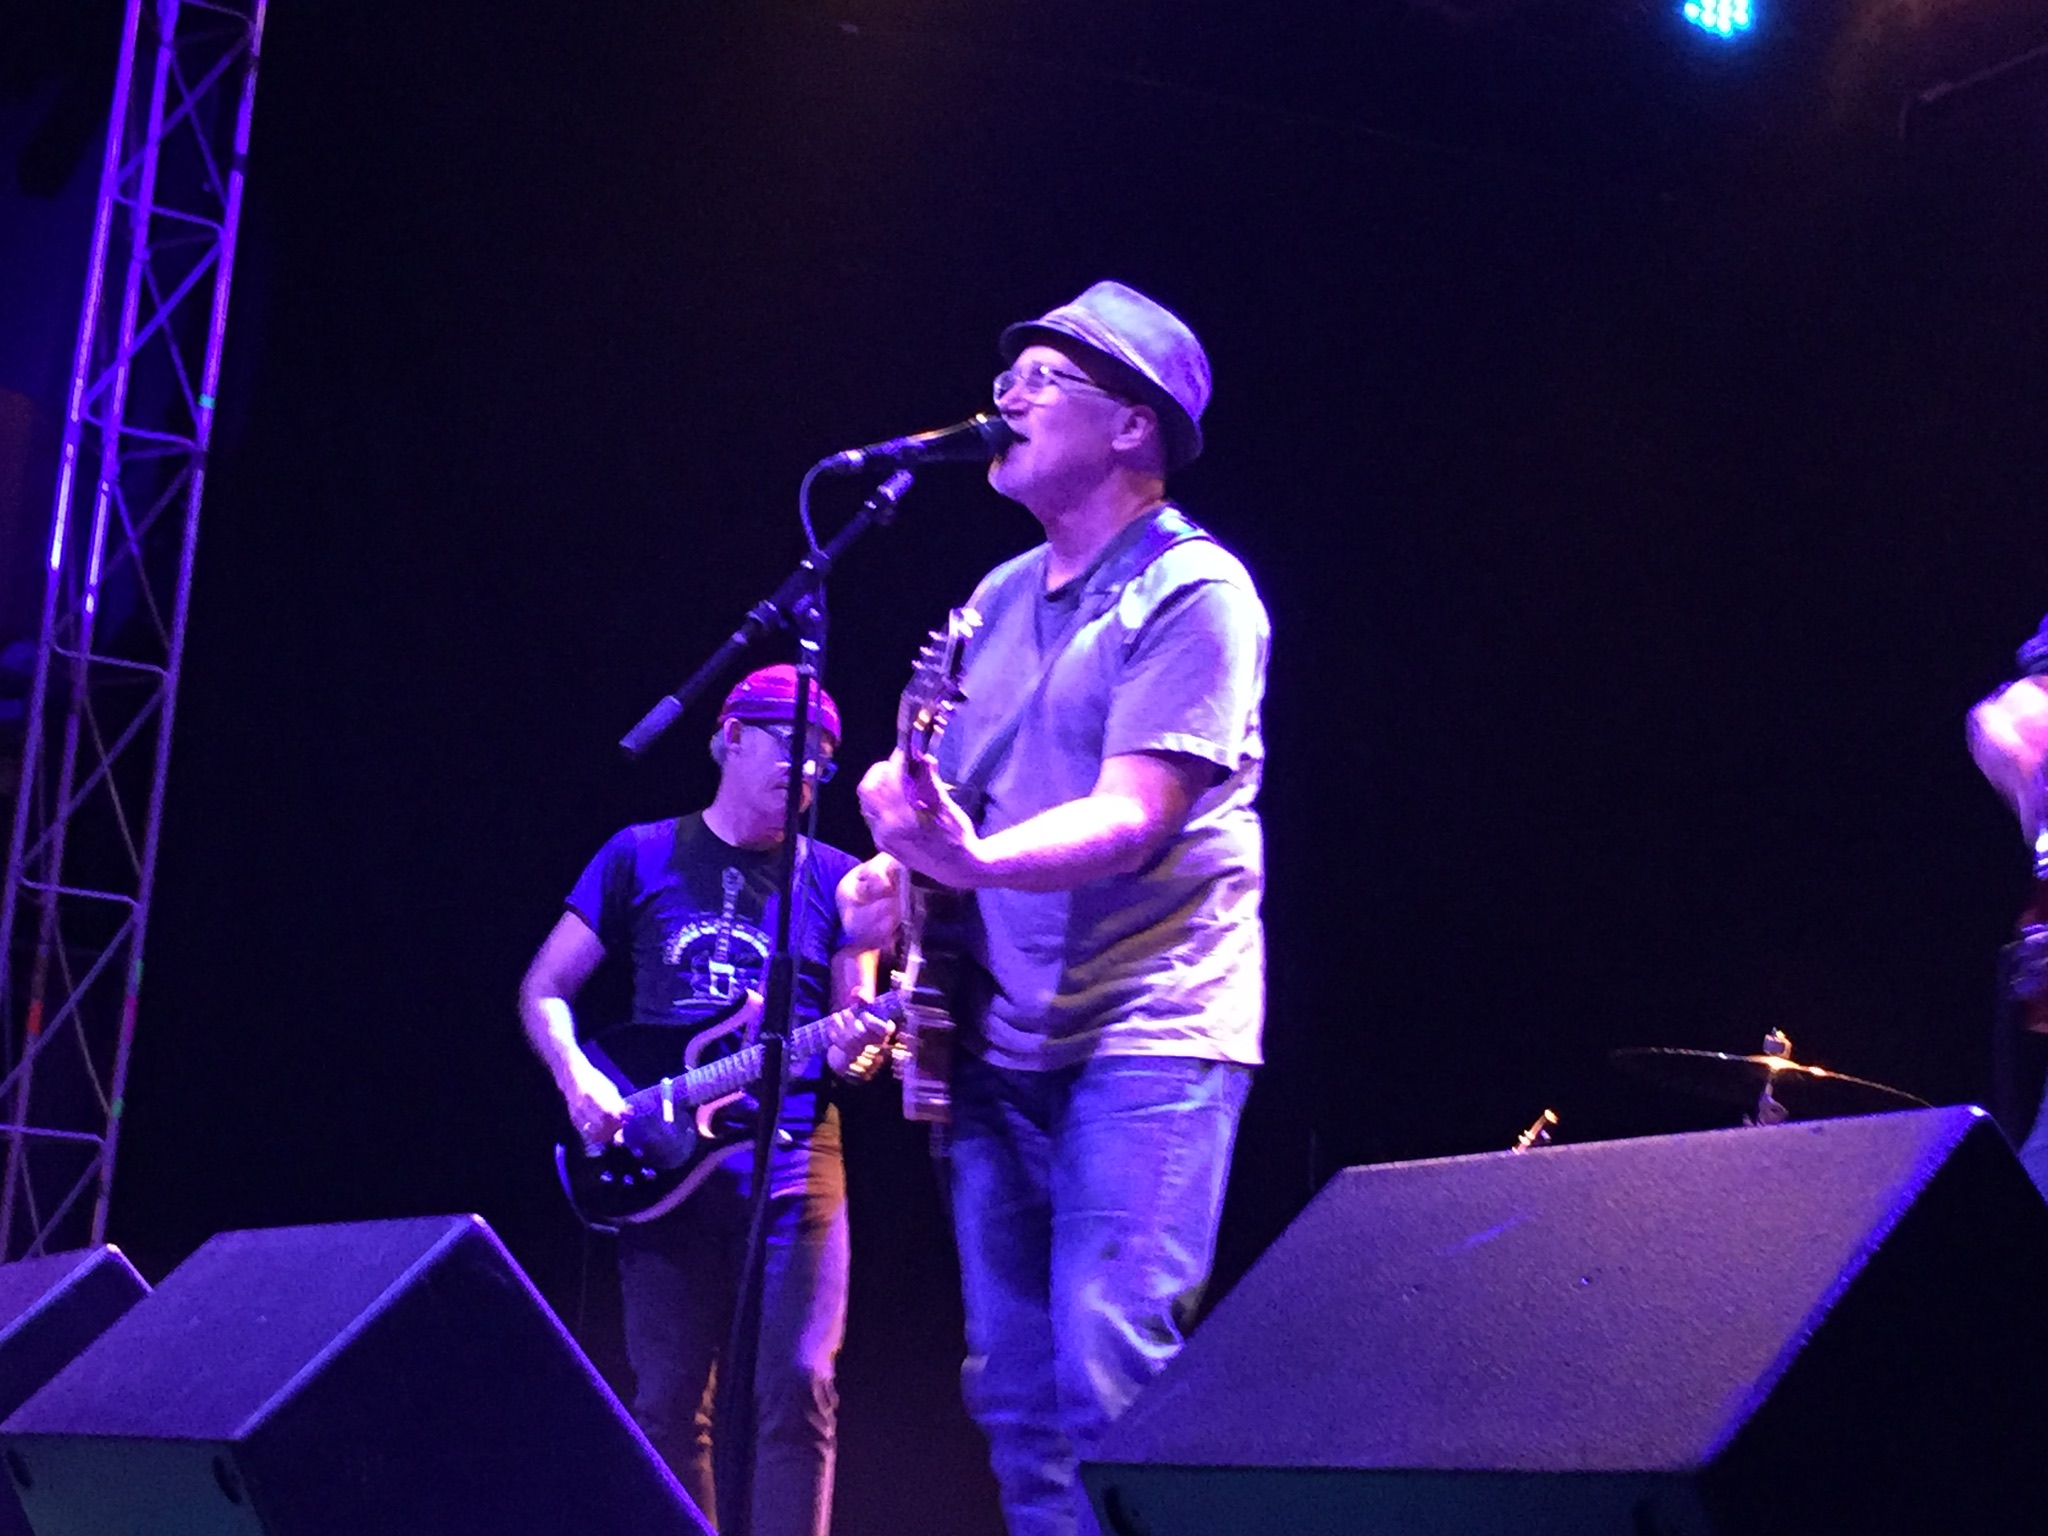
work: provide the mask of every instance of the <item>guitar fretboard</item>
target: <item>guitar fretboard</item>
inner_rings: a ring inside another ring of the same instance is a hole
[[[693,1107],[744,1089],[762,1074],[766,1054],[765,1045],[758,1042],[668,1080],[674,1100]],[[872,1003],[859,1003],[792,1031],[786,1044],[785,1065],[811,1056],[858,1032],[864,1014],[886,1019],[894,1015],[896,1004],[894,993]],[[645,1109],[661,1102],[664,1088],[659,1084],[632,1095],[627,1102],[636,1109]]]

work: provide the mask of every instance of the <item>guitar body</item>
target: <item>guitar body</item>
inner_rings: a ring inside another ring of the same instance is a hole
[[[956,1030],[954,1010],[979,968],[963,948],[970,897],[914,873],[903,883],[902,962],[892,979],[904,1011],[891,1061],[901,1080],[903,1112],[908,1119],[932,1123],[936,1137],[951,1120],[951,1082]],[[981,622],[973,609],[959,608],[950,612],[945,632],[933,632],[920,656],[898,708],[898,747],[907,762],[932,755],[950,717],[966,699],[959,682],[967,643]]]
[[[681,1072],[644,1087],[618,1082],[627,1099],[619,1134],[595,1153],[569,1141],[556,1144],[557,1175],[571,1208],[588,1227],[606,1231],[654,1220],[677,1208],[719,1167],[751,1152],[758,1122],[758,1103],[746,1089],[762,1072],[764,1048],[749,1039],[760,1019],[760,999],[743,992],[726,1018],[692,1035],[682,1055]],[[866,1033],[871,1019],[894,1019],[901,1013],[902,1001],[892,994],[871,1004],[860,1003],[795,1030],[786,1045],[786,1063],[799,1062],[834,1045],[845,1045]],[[789,1132],[777,1128],[777,1144],[789,1144]]]
[[[958,956],[949,948],[933,944],[933,935],[960,919],[961,895],[914,874],[905,885],[904,962],[893,981],[905,1000],[904,1019],[892,1059],[901,1081],[903,1112],[908,1119],[942,1125],[950,1122],[952,1069],[956,1030],[951,1003],[957,983]]]
[[[652,1095],[639,1112],[629,1114],[616,1138],[594,1155],[566,1142],[557,1146],[557,1171],[572,1209],[591,1228],[606,1229],[653,1220],[678,1206],[718,1167],[751,1149],[758,1105],[742,1087],[695,1105],[678,1101],[672,1086],[664,1102],[659,1080],[652,1086],[623,1080],[615,1069],[608,1069],[631,1106],[641,1094]],[[724,1021],[692,1034],[678,1064],[680,1076],[731,1055],[746,1045],[745,1033],[758,1017],[758,1010],[742,1008],[742,996]]]
[[[679,1122],[675,1134],[649,1138],[634,1148],[617,1139],[594,1155],[565,1143],[556,1143],[557,1176],[574,1213],[586,1226],[598,1231],[615,1231],[621,1226],[649,1222],[671,1211],[689,1197],[716,1168],[751,1150],[751,1136],[713,1140],[700,1136],[688,1119]]]

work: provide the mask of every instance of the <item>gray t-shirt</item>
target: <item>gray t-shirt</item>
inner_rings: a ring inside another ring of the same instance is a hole
[[[1044,545],[990,572],[970,600],[984,624],[968,646],[963,681],[967,699],[940,743],[940,772],[983,796],[978,828],[992,834],[1090,792],[1106,757],[1146,751],[1186,754],[1216,765],[1219,778],[1196,802],[1186,824],[1143,869],[1057,892],[979,891],[971,942],[995,983],[977,1046],[992,1064],[1027,1070],[1052,1070],[1098,1055],[1159,1055],[1257,1064],[1264,1003],[1262,835],[1254,804],[1263,764],[1260,711],[1270,639],[1267,615],[1244,565],[1171,507],[1120,532],[1090,572],[1052,593],[1044,591]]]

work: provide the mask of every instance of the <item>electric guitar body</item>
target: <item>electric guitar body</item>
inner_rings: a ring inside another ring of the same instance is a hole
[[[761,1015],[761,998],[748,991],[735,999],[728,1015],[691,1035],[677,1073],[644,1088],[620,1081],[627,1109],[618,1135],[595,1153],[567,1140],[556,1146],[557,1173],[570,1206],[587,1226],[600,1231],[653,1220],[680,1206],[718,1166],[750,1152],[757,1123],[757,1103],[746,1090],[763,1072],[764,1046],[750,1041]],[[792,1031],[786,1047],[786,1067],[832,1047],[850,1045],[868,1032],[872,1020],[895,1021],[902,1016],[901,1000],[893,992],[872,1003],[862,1002]]]

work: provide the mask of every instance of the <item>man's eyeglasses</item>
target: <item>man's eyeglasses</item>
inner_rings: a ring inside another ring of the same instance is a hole
[[[1125,398],[1083,376],[1040,361],[1018,368],[1008,369],[997,375],[993,382],[993,400],[998,405],[1014,390],[1020,390],[1027,401],[1039,402],[1064,388],[1085,390],[1115,399]]]
[[[820,736],[813,732],[811,737],[808,766],[816,783],[822,784],[830,782],[837,772],[837,764]],[[746,722],[756,729],[779,741],[786,759],[790,756],[794,735],[794,726]]]

